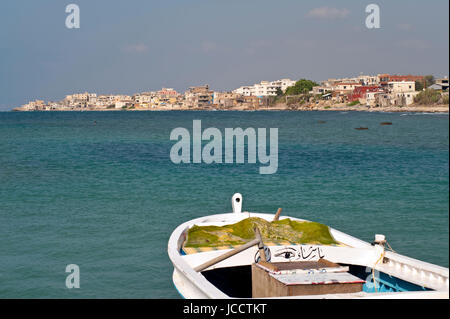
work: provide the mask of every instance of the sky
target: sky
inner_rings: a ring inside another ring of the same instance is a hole
[[[0,0],[0,111],[10,110],[31,100],[57,101],[72,93],[93,92],[100,94],[132,94],[169,87],[183,93],[190,86],[208,84],[214,90],[231,90],[243,85],[250,85],[265,80],[271,81],[283,78],[299,79],[304,78],[320,81],[330,78],[379,73],[433,75],[438,78],[449,74],[449,0],[418,1],[414,0],[381,1],[341,0],[326,1],[276,0],[166,0],[162,1],[144,0],[115,1],[109,0]],[[80,7],[80,29],[66,28],[66,6],[72,3]],[[380,28],[366,28],[366,6],[373,3],[380,7]]]

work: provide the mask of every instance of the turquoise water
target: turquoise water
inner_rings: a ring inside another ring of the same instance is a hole
[[[0,298],[179,298],[171,279],[172,269],[167,253],[167,242],[173,229],[184,221],[205,215],[231,211],[231,196],[236,192],[242,192],[244,209],[262,212],[274,212],[281,206],[284,214],[320,222],[367,241],[372,241],[375,233],[385,234],[390,245],[399,253],[447,267],[449,263],[449,120],[447,114],[436,114],[341,112],[50,112],[16,113],[0,113]],[[223,132],[225,127],[279,128],[279,165],[277,174],[263,176],[258,173],[259,164],[191,164],[175,165],[170,161],[169,152],[174,142],[169,140],[171,129],[178,127],[192,128],[193,119],[202,119],[202,128],[217,127]],[[67,264],[76,264],[80,267],[81,289],[66,289]],[[385,121],[393,122],[392,126],[380,126]],[[353,129],[361,126],[370,128],[362,131]]]

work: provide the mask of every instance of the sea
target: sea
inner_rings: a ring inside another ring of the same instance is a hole
[[[167,253],[167,244],[172,231],[183,222],[206,215],[231,212],[231,196],[239,191],[243,196],[243,210],[274,214],[281,206],[282,214],[319,222],[369,242],[373,241],[375,234],[384,234],[389,244],[396,252],[434,264],[449,267],[449,114],[316,111],[307,112],[269,111],[240,112],[236,111],[116,111],[112,112],[0,112],[0,298],[181,298],[172,282],[173,269]],[[275,174],[259,174],[260,163],[174,163],[169,156],[175,141],[169,138],[173,128],[185,128],[192,133],[193,120],[201,120],[202,128],[214,127],[224,132],[225,128],[278,128],[278,168]],[[66,281],[72,272],[66,272],[68,265],[78,265],[81,288],[67,288]],[[388,121],[393,125],[380,125]]]

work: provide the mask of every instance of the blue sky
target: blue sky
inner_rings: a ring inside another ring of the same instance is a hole
[[[83,0],[62,1],[58,0],[1,0],[0,5],[0,110],[8,110],[34,99],[59,100],[67,94],[87,91],[101,94],[116,93],[134,94],[138,92],[170,87],[182,92],[192,85],[209,84],[214,90],[229,90],[247,84],[286,77],[294,79],[306,78],[318,81],[333,77],[381,73],[404,74],[432,74],[437,77],[449,74],[449,2],[445,0],[420,1],[414,0],[380,1],[343,0],[339,1],[249,0],[169,0],[162,1],[134,0],[127,1]],[[379,4],[381,12],[381,29],[367,29],[365,7],[371,3]],[[80,29],[67,29],[65,6],[75,2],[80,8]]]

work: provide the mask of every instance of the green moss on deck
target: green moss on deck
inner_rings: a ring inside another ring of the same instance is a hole
[[[249,217],[237,223],[223,226],[200,226],[194,225],[188,232],[187,238],[184,246],[193,248],[204,247],[215,247],[231,245],[241,245],[255,238],[254,227],[258,227],[264,242],[273,242],[278,243],[286,241],[297,244],[320,244],[324,245],[337,244],[330,232],[328,226],[314,222],[301,222],[292,220],[288,218],[273,222],[269,222],[263,219],[255,217]]]

